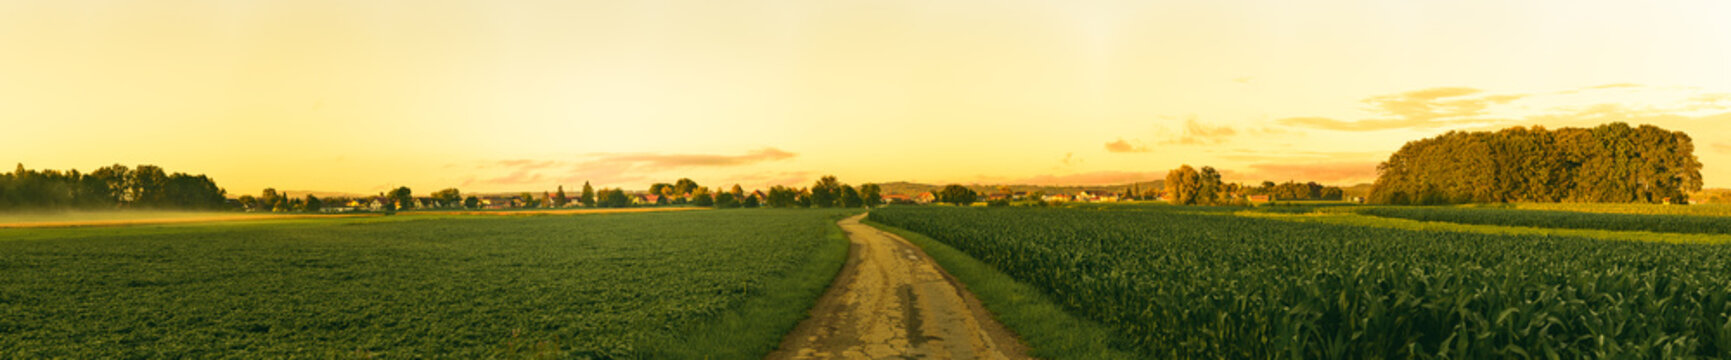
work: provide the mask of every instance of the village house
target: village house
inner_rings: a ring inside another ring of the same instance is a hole
[[[1096,191],[1092,192],[1088,191],[1081,191],[1075,196],[1074,201],[1083,202],[1114,202],[1118,201],[1118,195],[1110,192]]]

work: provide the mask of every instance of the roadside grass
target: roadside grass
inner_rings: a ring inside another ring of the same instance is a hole
[[[902,237],[920,247],[947,272],[962,282],[966,290],[971,291],[996,318],[1016,334],[1029,349],[1029,355],[1044,359],[1135,359],[1135,355],[1110,347],[1110,340],[1114,335],[1109,329],[1094,322],[1070,314],[1034,287],[1022,283],[978,260],[926,236],[903,229],[868,220],[866,224]]]
[[[645,350],[638,355],[644,358],[669,359],[760,359],[776,349],[783,337],[808,316],[811,308],[827,289],[846,262],[850,245],[845,234],[835,222],[858,213],[854,210],[830,216],[831,226],[825,237],[825,243],[805,262],[787,270],[786,275],[767,282],[757,296],[750,298],[730,312],[683,330],[685,337],[657,337],[636,348]]]
[[[1731,235],[1666,233],[1638,231],[1620,231],[1581,229],[1546,228],[1488,225],[1476,225],[1442,222],[1431,222],[1403,219],[1378,217],[1346,212],[1320,212],[1305,214],[1284,214],[1250,211],[1239,211],[1232,216],[1260,218],[1298,222],[1307,222],[1426,231],[1441,231],[1507,235],[1532,235],[1584,237],[1609,240],[1652,242],[1686,244],[1731,244]]]
[[[1601,213],[1630,214],[1669,215],[1726,216],[1731,216],[1731,205],[1718,204],[1678,205],[1623,203],[1515,203],[1511,204],[1467,205],[1464,207],[1481,207],[1510,208],[1528,210],[1544,210]]]

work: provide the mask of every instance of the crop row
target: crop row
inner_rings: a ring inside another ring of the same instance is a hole
[[[1063,209],[888,208],[871,212],[871,220],[929,235],[1043,291],[1068,310],[1116,330],[1113,346],[1154,358],[1318,359],[1451,358],[1724,358],[1731,351],[1731,247],[1600,241],[1591,239],[1408,231],[1159,211],[1099,211]]]
[[[1672,233],[1709,234],[1731,234],[1731,217],[1694,216],[1684,215],[1655,215],[1575,212],[1571,211],[1525,210],[1486,208],[1441,207],[1371,207],[1357,210],[1361,214],[1389,218],[1482,225],[1514,226],[1546,228],[1586,229]]]
[[[569,357],[642,356],[644,343],[662,336],[675,336],[764,292],[766,284],[813,258],[833,227],[834,212],[757,210],[751,211],[708,211],[592,216],[488,217],[361,223],[336,221],[294,224],[214,225],[169,234],[147,228],[118,228],[98,237],[80,229],[64,229],[75,238],[0,241],[0,358],[329,358],[333,357],[436,358],[505,358],[522,348]]]

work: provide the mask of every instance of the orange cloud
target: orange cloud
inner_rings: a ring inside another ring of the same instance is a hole
[[[1120,138],[1115,141],[1106,143],[1105,146],[1106,150],[1113,153],[1142,153],[1149,152],[1152,151],[1145,146],[1137,145],[1133,145],[1129,142],[1121,138]]]
[[[598,183],[634,182],[647,179],[646,173],[693,167],[724,167],[741,166],[789,159],[798,155],[774,148],[765,148],[738,155],[634,153],[624,154],[603,153],[590,155],[588,159],[576,161],[534,160],[506,160],[478,166],[483,169],[503,169],[504,175],[482,178],[474,178],[464,181],[465,186],[477,184],[494,185],[525,185],[590,181]]]
[[[1715,150],[1719,153],[1727,154],[1731,154],[1731,143],[1725,143],[1716,143],[1712,145]]]
[[[1282,125],[1342,131],[1368,131],[1409,128],[1432,128],[1463,123],[1498,121],[1483,118],[1490,106],[1510,103],[1528,96],[1523,94],[1510,94],[1474,96],[1483,92],[1479,89],[1463,87],[1439,87],[1389,95],[1375,96],[1362,100],[1380,117],[1355,121],[1346,121],[1322,117],[1292,117],[1279,120]]]

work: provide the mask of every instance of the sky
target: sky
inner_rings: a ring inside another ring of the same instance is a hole
[[[1731,10],[1731,1],[1677,1],[869,1],[217,1],[0,1],[0,160],[36,169],[90,169],[111,164],[155,164],[172,171],[208,174],[235,195],[265,188],[371,193],[406,185],[422,193],[453,186],[468,192],[540,191],[560,185],[641,188],[687,176],[706,186],[806,184],[827,173],[847,182],[1114,184],[1158,179],[1179,164],[1215,166],[1234,181],[1313,181],[1344,185],[1373,181],[1376,165],[1404,143],[1454,130],[1487,130],[1515,126],[1589,126],[1612,121],[1651,124],[1692,134],[1708,187],[1731,187]]]

